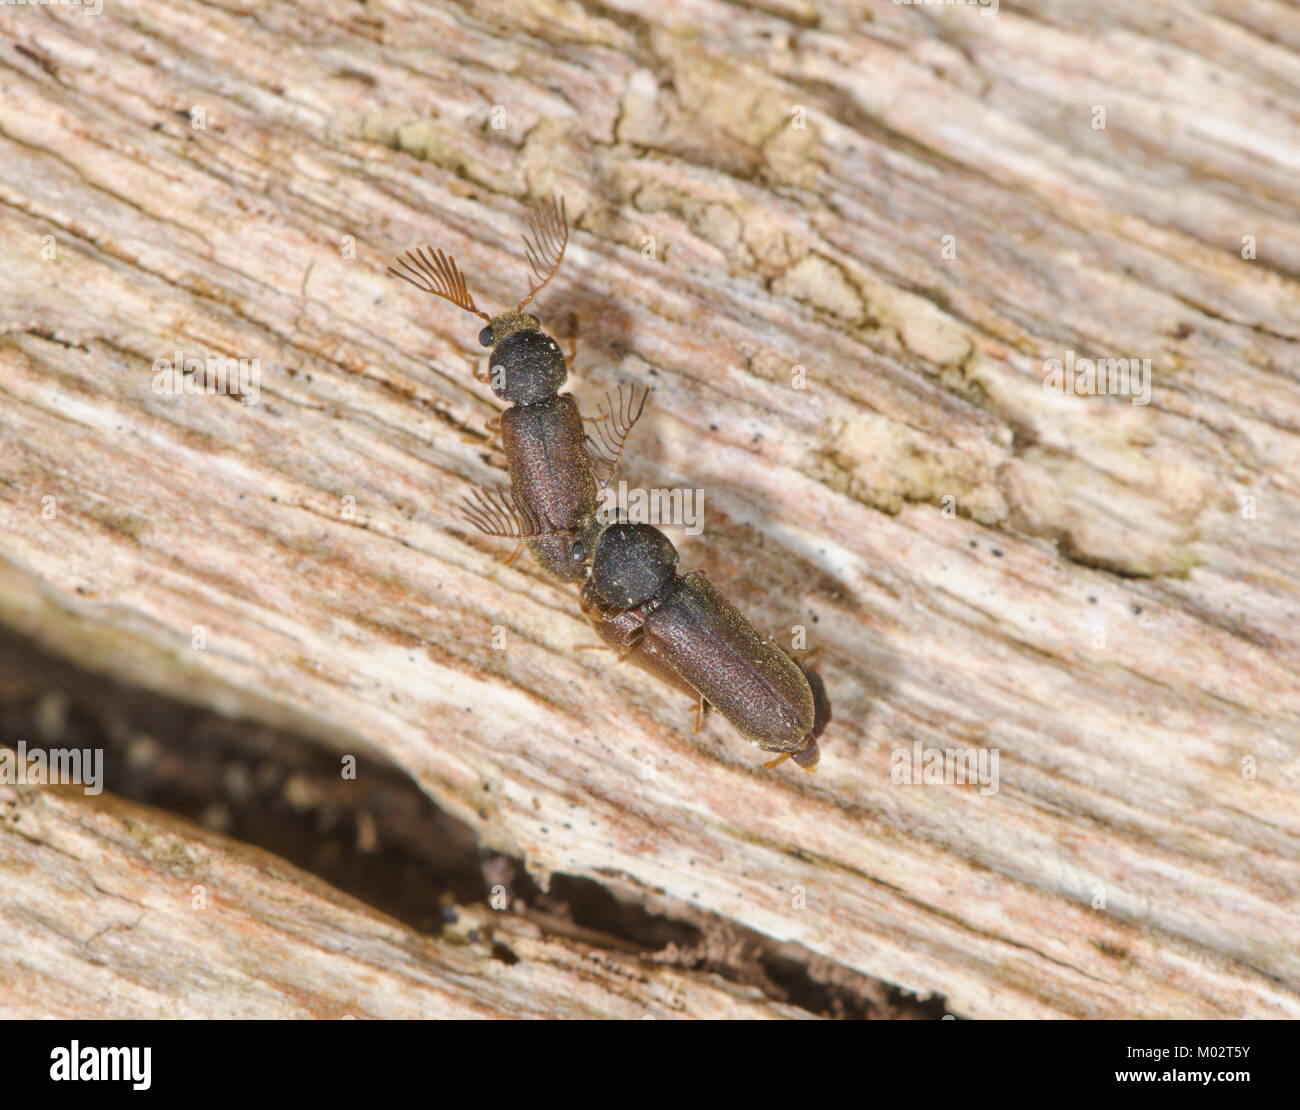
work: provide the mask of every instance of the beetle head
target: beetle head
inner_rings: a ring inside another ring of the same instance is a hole
[[[479,332],[479,341],[482,346],[492,348],[509,336],[516,333],[541,330],[540,320],[535,315],[515,310],[510,310],[491,317],[486,326]]]

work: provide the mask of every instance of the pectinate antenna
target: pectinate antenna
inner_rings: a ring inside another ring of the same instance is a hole
[[[533,275],[528,293],[516,308],[520,312],[551,279],[557,271],[563,259],[568,239],[567,217],[563,198],[552,196],[541,201],[529,214],[526,221],[530,233],[523,236],[526,257]]]
[[[395,260],[397,267],[389,266],[387,272],[408,282],[425,293],[442,298],[490,322],[491,317],[477,307],[468,290],[464,276],[458,268],[453,257],[427,245],[407,251]]]
[[[502,487],[477,487],[461,502],[460,515],[485,535],[517,539],[527,539],[567,533],[569,529],[557,528],[544,521],[525,503],[520,502],[508,491]]]
[[[608,391],[593,421],[594,433],[588,433],[587,440],[594,467],[599,473],[599,486],[603,491],[613,478],[618,466],[630,432],[643,413],[650,391],[643,386],[639,391],[636,385],[627,385],[619,384],[616,403]]]

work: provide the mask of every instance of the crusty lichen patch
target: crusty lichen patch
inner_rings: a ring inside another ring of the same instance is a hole
[[[811,253],[806,255],[771,285],[774,295],[802,300],[837,317],[848,325],[856,326],[866,319],[866,308],[862,297],[846,276],[842,267],[820,254]]]
[[[1000,469],[999,482],[1010,509],[1010,523],[1015,529],[1057,541],[1061,554],[1074,561],[1134,577],[1187,574],[1199,561],[1195,546],[1201,536],[1204,513],[1232,503],[1210,469],[1161,435],[1163,415],[1153,408],[1110,397],[1062,397],[1045,392],[1040,379],[989,363],[980,382],[990,404],[1019,428],[1014,454]]]
[[[907,502],[924,502],[989,525],[1001,524],[1009,512],[994,469],[971,452],[950,446],[941,446],[914,430],[882,417],[863,415],[843,423],[832,442],[812,452],[810,468],[818,479],[865,503],[889,513],[898,513]]]

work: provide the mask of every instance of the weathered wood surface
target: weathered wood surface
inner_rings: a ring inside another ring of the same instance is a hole
[[[0,1013],[7,1018],[106,1016],[172,1018],[700,1017],[705,1018],[800,1017],[801,1010],[771,1002],[756,991],[571,938],[550,938],[529,921],[482,907],[460,907],[439,939],[419,935],[267,854],[187,828],[166,815],[110,799],[92,806],[76,792],[0,786],[0,868],[8,879],[0,916],[10,957],[0,962]]]
[[[0,619],[90,666],[235,712],[307,728],[342,752],[382,751],[488,842],[523,856],[539,877],[562,871],[680,898],[977,1016],[1300,1016],[1298,582],[1300,438],[1297,181],[1300,141],[1300,12],[1286,4],[1042,3],[997,12],[874,5],[652,5],[181,3],[109,3],[103,15],[0,7],[0,392]],[[577,226],[565,269],[538,305],[561,333],[571,312],[583,331],[572,386],[585,410],[620,379],[654,384],[653,408],[632,439],[623,475],[631,485],[704,489],[706,530],[678,545],[768,631],[805,625],[835,711],[818,773],[771,772],[718,720],[697,737],[682,699],[594,650],[573,595],[457,525],[453,506],[471,483],[496,479],[482,425],[495,406],[473,378],[475,322],[383,275],[392,252],[431,239],[463,261],[482,304],[514,303],[525,279],[517,239],[526,205],[558,188]],[[153,393],[153,363],[177,352],[261,359],[259,402]],[[1152,403],[1045,393],[1043,361],[1078,356],[1152,359]],[[890,755],[912,745],[999,750],[1000,791],[892,784]],[[132,994],[122,1012],[156,1012]],[[53,858],[23,847],[38,872]]]

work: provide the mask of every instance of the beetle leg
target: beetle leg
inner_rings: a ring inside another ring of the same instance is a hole
[[[461,442],[485,449],[484,454],[480,457],[490,465],[503,470],[508,470],[508,460],[504,453],[496,447],[485,445],[482,437],[467,435],[461,435]]]
[[[821,756],[815,738],[810,736],[804,746],[796,751],[783,753],[778,758],[764,763],[764,768],[773,769],[788,759],[793,759],[795,763],[807,772],[814,772]]]
[[[518,556],[523,547],[524,543],[523,539],[519,539],[514,548],[507,557],[500,559],[502,565],[507,566],[511,565]]]
[[[696,713],[695,732],[697,733],[701,731],[709,709],[709,704],[702,694],[696,707]]]
[[[484,421],[484,426],[489,438],[500,436],[502,413],[498,413]],[[464,443],[479,445],[483,443],[484,436],[462,433],[459,438]]]
[[[815,738],[810,738],[804,748],[792,755],[794,762],[807,772],[815,772],[820,758],[820,752]]]
[[[566,364],[571,365],[576,358],[579,329],[578,319],[575,313],[570,313],[569,318],[570,326],[569,349],[569,353],[566,357]]]
[[[811,649],[801,650],[784,647],[775,636],[768,635],[766,639],[799,665],[809,664],[824,653],[825,648],[822,643]]]
[[[617,661],[621,663],[625,662],[632,648],[628,647],[621,647],[606,643],[597,644],[577,645],[575,649],[580,651],[587,650],[604,650],[612,652],[617,656]]]

